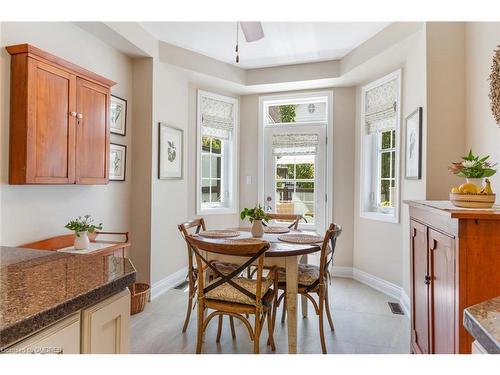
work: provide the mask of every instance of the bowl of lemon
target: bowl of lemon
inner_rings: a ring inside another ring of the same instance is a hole
[[[481,209],[482,208],[490,208],[494,205],[496,197],[492,190],[490,181],[486,178],[484,187],[481,187],[473,183],[468,182],[463,184],[458,187],[453,187],[450,193],[450,200],[456,207]]]

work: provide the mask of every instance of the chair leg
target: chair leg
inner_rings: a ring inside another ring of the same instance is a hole
[[[323,354],[327,354],[326,347],[324,332],[323,324],[324,308],[324,287],[320,285],[319,300],[319,323],[320,339],[321,343],[322,351]]]
[[[218,325],[216,341],[218,343],[220,342],[221,334],[222,330],[223,316],[222,313],[220,316],[219,314]]]
[[[331,316],[329,300],[328,291],[328,287],[326,287],[325,290],[325,307],[327,316],[331,331],[333,331],[335,330],[332,317]]]
[[[204,307],[203,303],[198,303],[198,320],[197,324],[198,328],[197,333],[197,341],[196,352],[197,354],[201,354],[202,346],[203,342],[204,326],[203,328],[204,322]]]
[[[254,342],[254,354],[259,354],[260,348],[260,343],[261,323],[261,316],[260,312],[256,309],[255,318],[255,323]]]
[[[276,349],[274,338],[274,325],[272,319],[272,315],[270,310],[268,310],[268,311],[266,314],[267,318],[268,336],[268,345],[270,345],[272,350],[273,351],[277,350]]]
[[[236,337],[234,322],[234,319],[231,315],[230,318],[230,325],[232,337],[234,340]]]
[[[285,297],[283,299],[283,309],[282,314],[281,323],[284,323],[285,321],[286,316],[287,304],[286,294],[285,293]],[[284,292],[286,293],[286,291]]]
[[[187,329],[189,323],[192,307],[193,301],[193,297],[191,293],[191,290],[189,290],[189,294],[187,311],[186,316],[183,327],[182,332],[183,333],[185,333]],[[191,289],[190,287],[189,289]]]

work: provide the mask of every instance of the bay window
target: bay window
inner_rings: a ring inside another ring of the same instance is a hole
[[[235,202],[237,195],[236,189],[237,143],[237,100],[233,98],[222,96],[199,90],[198,95],[197,168],[197,214],[226,213],[233,213],[237,211]]]
[[[361,164],[360,187],[360,213],[361,217],[385,221],[398,222],[399,218],[399,160],[400,108],[401,74],[399,70],[363,87],[361,91]]]

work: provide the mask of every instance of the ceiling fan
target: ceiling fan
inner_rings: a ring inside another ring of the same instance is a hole
[[[236,63],[239,63],[239,27],[241,27],[246,41],[250,43],[262,39],[264,36],[264,34],[261,22],[237,22],[236,24],[237,28],[236,33],[236,46],[235,50],[236,54]]]

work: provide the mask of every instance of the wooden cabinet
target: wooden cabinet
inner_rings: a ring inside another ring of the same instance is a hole
[[[115,83],[30,45],[25,44],[6,47],[11,56],[10,135],[10,157],[9,184],[106,184],[108,180],[109,148],[109,107],[110,87]]]
[[[129,352],[130,344],[130,294],[128,288],[120,293],[105,300],[87,309],[82,311],[82,353],[89,354],[125,354]]]
[[[442,354],[451,353],[470,353],[473,339],[462,325],[463,310],[468,307],[494,297],[500,294],[500,211],[471,211],[457,210],[448,202],[406,202],[410,205],[411,297],[411,343],[413,352]]]

